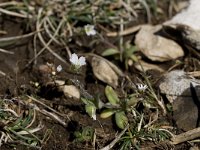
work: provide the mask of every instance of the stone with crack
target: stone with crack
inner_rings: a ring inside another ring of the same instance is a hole
[[[190,76],[185,72],[181,70],[174,70],[164,75],[160,80],[158,84],[161,93],[166,95],[167,99],[171,102],[173,109],[173,118],[175,121],[178,127],[186,131],[187,131],[196,127],[197,127],[200,108],[200,80],[194,78]],[[193,88],[193,93],[192,91]]]

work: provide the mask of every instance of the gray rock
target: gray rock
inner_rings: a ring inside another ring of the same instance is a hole
[[[200,103],[200,80],[194,78],[190,76],[185,72],[180,70],[176,70],[168,73],[164,75],[162,79],[159,82],[159,88],[161,93],[166,95],[166,96],[171,103],[173,108],[173,118],[175,121],[178,127],[186,131],[190,130],[196,127],[197,127],[199,119]]]

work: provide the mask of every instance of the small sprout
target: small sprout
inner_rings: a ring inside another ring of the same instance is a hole
[[[58,65],[56,69],[58,71],[56,72],[61,72],[62,70],[62,66],[60,65]]]
[[[96,30],[94,29],[94,25],[88,25],[90,24],[84,26],[85,33],[86,31],[87,36],[92,36],[96,34]]]
[[[78,58],[77,54],[73,53],[70,58],[70,63],[71,61],[72,65],[74,65],[76,69],[79,69],[81,66],[86,65],[86,61],[85,57],[81,56],[82,57]]]
[[[93,118],[93,120],[96,120],[96,107],[92,104],[88,104],[90,105],[85,105],[86,112],[88,113],[91,118]]]
[[[143,92],[149,87],[147,85],[139,84],[137,84],[137,86],[138,90]]]
[[[95,132],[93,128],[87,127],[83,127],[80,131],[76,131],[74,132],[75,140],[75,141],[80,142],[88,142],[93,140],[93,136],[95,135]]]
[[[106,86],[105,90],[105,94],[109,102],[113,105],[117,105],[120,101],[117,94],[113,89],[111,86]]]

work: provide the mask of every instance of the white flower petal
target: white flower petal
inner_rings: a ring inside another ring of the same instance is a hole
[[[139,84],[137,84],[137,87],[139,91],[144,91],[149,87],[147,85]]]
[[[75,65],[78,65],[79,61],[77,54],[73,53],[70,58],[70,62]]]
[[[88,25],[90,24],[84,26],[85,33],[86,31],[87,36],[94,35],[96,34],[96,30],[95,30],[93,25]]]
[[[73,53],[70,58],[71,59],[69,59],[73,66],[74,65],[75,65],[77,69],[84,65],[86,65],[86,61],[85,57],[81,56],[82,57],[78,58],[77,54]]]
[[[60,65],[58,65],[56,69],[58,71],[56,72],[61,72],[62,70],[62,66]]]
[[[86,65],[86,61],[85,57],[81,56],[79,59],[79,65],[81,66]]]
[[[96,33],[96,32],[93,28],[91,31],[90,29],[89,35],[95,35]]]

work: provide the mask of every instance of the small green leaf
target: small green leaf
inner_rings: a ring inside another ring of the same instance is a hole
[[[127,104],[129,107],[131,107],[129,106],[135,107],[139,101],[139,99],[135,97],[132,97],[128,100]]]
[[[110,49],[107,49],[100,55],[105,56],[109,56],[117,54],[119,54],[119,51],[118,50],[113,48],[108,48]]]
[[[132,45],[129,45],[126,49],[125,47],[124,56],[126,58],[128,58],[137,51],[137,47]]]
[[[81,100],[84,104],[88,105],[92,105],[93,103],[91,100],[81,97]]]
[[[133,53],[131,56],[130,54],[130,58],[135,62],[139,62],[138,61],[137,55],[136,57]]]
[[[111,109],[107,109],[103,111],[100,115],[101,118],[107,118],[111,116],[115,113],[115,110]]]
[[[128,119],[124,111],[118,111],[120,112],[116,112],[115,115],[115,120],[117,125],[120,129],[124,129],[125,127],[128,123]]]
[[[118,97],[116,92],[115,92],[111,86],[106,86],[105,90],[105,94],[109,102],[113,105],[117,105],[119,102],[120,101]]]
[[[75,130],[74,135],[76,138],[79,138],[83,135],[78,131],[76,131]]]
[[[85,109],[88,114],[92,119],[93,117],[93,120],[96,120],[96,107],[93,105],[85,105]]]

